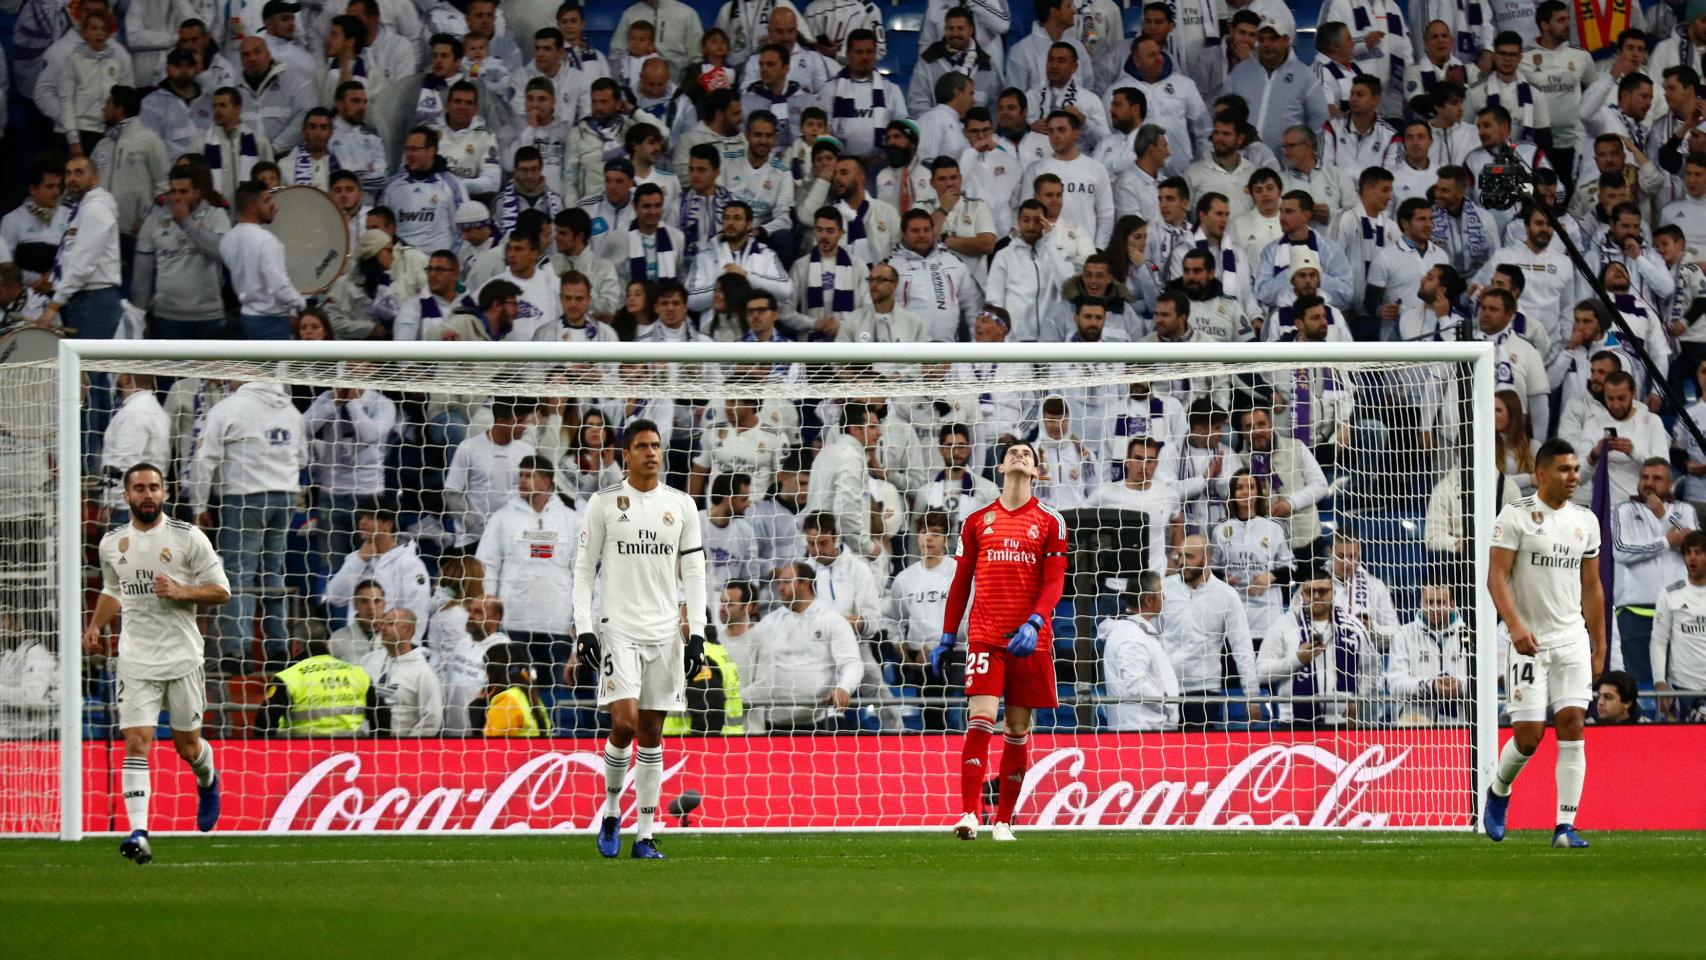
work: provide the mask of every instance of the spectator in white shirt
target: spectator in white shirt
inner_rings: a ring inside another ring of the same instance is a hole
[[[374,494],[385,488],[385,466],[397,414],[395,403],[378,390],[341,387],[322,392],[303,415],[309,440],[309,468],[317,523],[326,539],[325,547],[329,557],[338,558],[348,553],[359,507],[372,502]]]
[[[844,716],[863,674],[858,643],[852,626],[830,604],[816,597],[815,577],[806,561],[791,561],[777,570],[774,585],[781,604],[764,617],[752,632],[752,646],[758,650],[750,692],[751,699],[762,708],[766,727],[775,732],[838,730],[844,726]]]
[[[1361,562],[1361,542],[1345,528],[1341,527],[1335,532],[1331,548],[1331,571],[1335,581],[1337,601],[1350,615],[1358,619],[1371,639],[1384,651],[1399,626],[1397,613],[1387,585]]]
[[[299,489],[299,475],[308,460],[304,419],[292,404],[288,389],[279,383],[248,382],[238,387],[209,411],[195,455],[188,499],[199,525],[208,530],[216,526],[209,506],[212,495],[218,495],[217,545],[234,594],[219,614],[219,633],[226,669],[235,669],[246,655],[247,638],[254,636],[253,617],[258,602],[264,610],[262,626],[268,660],[284,661],[286,655],[285,594],[284,578],[290,522]]]
[[[715,602],[728,582],[757,578],[763,574],[763,562],[757,532],[744,516],[750,505],[752,486],[750,478],[744,473],[724,473],[715,478],[710,485],[706,508],[700,512],[706,557],[706,577],[709,597]]]
[[[262,184],[250,180],[237,189],[233,204],[238,221],[220,242],[220,254],[238,298],[240,317],[245,340],[290,340],[292,318],[306,307],[305,299],[292,284],[285,268],[285,251],[282,242],[262,226],[272,222],[277,210],[269,192]]]
[[[471,546],[479,540],[488,518],[510,500],[518,486],[521,462],[536,452],[535,447],[524,438],[533,410],[514,399],[497,399],[491,404],[492,424],[485,433],[468,436],[457,448],[448,467],[444,484],[446,514],[455,518],[458,546]]]
[[[956,558],[947,555],[950,521],[946,513],[931,510],[918,516],[915,528],[918,560],[900,572],[886,591],[888,620],[894,633],[889,638],[896,643],[900,659],[901,683],[919,688],[924,696],[948,696],[946,678],[928,671],[928,652],[941,637],[947,598],[958,562]],[[925,729],[945,729],[945,710],[925,710]],[[956,625],[956,631],[963,634],[963,625]]]
[[[372,503],[356,511],[357,547],[344,556],[336,574],[327,582],[324,599],[328,606],[340,607],[350,604],[358,585],[370,580],[378,583],[384,592],[388,608],[405,608],[415,615],[421,639],[427,636],[433,604],[431,583],[416,540],[399,536],[396,511],[390,503]]]
[[[1109,729],[1123,731],[1155,731],[1179,728],[1181,684],[1162,642],[1163,595],[1161,578],[1156,571],[1146,570],[1137,575],[1139,592],[1124,595],[1125,616],[1100,624],[1098,631],[1103,641],[1103,674],[1109,702],[1105,709]]]
[[[1297,697],[1275,707],[1277,721],[1305,726],[1342,726],[1354,721],[1371,719],[1364,698],[1377,674],[1378,659],[1362,625],[1336,602],[1334,581],[1323,565],[1317,564],[1301,573],[1294,602],[1285,615],[1275,619],[1262,642],[1257,662],[1258,675],[1281,697]]]
[[[1177,687],[1187,695],[1219,695],[1224,690],[1222,657],[1230,651],[1245,696],[1257,691],[1254,647],[1243,603],[1237,591],[1210,571],[1208,538],[1198,533],[1185,536],[1176,552],[1176,571],[1161,583],[1163,596],[1161,638],[1177,678]],[[1225,712],[1220,702],[1187,699],[1180,708],[1184,725],[1201,727],[1222,721]],[[1261,707],[1253,703],[1248,706],[1250,720],[1261,720]]]
[[[476,704],[488,686],[487,666],[494,648],[510,643],[512,639],[501,630],[507,612],[504,602],[496,596],[476,596],[468,600],[465,629],[437,652],[438,658],[435,667],[440,680],[445,708],[445,735],[462,735],[478,732],[483,726]],[[523,655],[508,650],[499,653],[511,653],[516,661]]]
[[[546,457],[531,453],[516,464],[517,494],[491,516],[482,533],[476,553],[484,568],[486,596],[500,598],[508,612],[502,621],[507,635],[515,642],[524,645],[536,679],[554,685],[568,683],[566,671],[573,651],[572,608],[574,559],[582,519],[572,502],[556,489],[555,469]]]
[[[375,729],[393,737],[431,737],[440,734],[444,721],[444,703],[442,687],[422,648],[413,645],[417,626],[413,612],[402,608],[392,608],[383,614],[380,621],[383,649],[367,656],[359,665],[372,677],[378,704]]]
[[[382,647],[379,635],[379,618],[387,608],[384,588],[376,579],[366,579],[356,585],[349,605],[350,615],[346,625],[332,632],[328,642],[330,655],[347,663],[358,664],[366,657]]]
[[[1643,686],[1656,680],[1650,656],[1650,644],[1654,626],[1653,613],[1661,592],[1687,575],[1683,552],[1684,540],[1700,526],[1693,504],[1675,502],[1670,462],[1663,456],[1649,458],[1641,464],[1636,497],[1615,503],[1611,516],[1613,556],[1616,564],[1613,602],[1624,670],[1632,673]]]
[[[1566,437],[1577,449],[1587,450],[1581,486],[1574,500],[1584,505],[1592,500],[1591,474],[1601,458],[1608,459],[1608,478],[1611,485],[1611,502],[1619,502],[1637,497],[1642,464],[1651,458],[1667,456],[1670,441],[1659,417],[1634,401],[1635,379],[1626,371],[1616,370],[1604,377],[1603,406],[1591,410],[1581,423],[1579,434]]]
[[[110,524],[119,525],[128,521],[129,513],[123,495],[123,476],[135,465],[141,463],[165,465],[171,461],[171,421],[159,402],[154,390],[155,382],[152,374],[123,371],[114,377],[114,387],[120,402],[105,432],[102,448],[103,458],[102,475],[106,483],[105,505],[110,512]]]
[[[1392,639],[1385,672],[1387,691],[1401,702],[1394,720],[1401,726],[1460,723],[1467,705],[1472,637],[1460,615],[1448,584],[1428,584],[1423,587],[1417,617],[1399,628]]]

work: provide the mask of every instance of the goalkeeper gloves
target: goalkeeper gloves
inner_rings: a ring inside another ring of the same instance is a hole
[[[703,637],[696,635],[691,635],[687,640],[684,659],[686,679],[691,682],[705,669],[706,659],[704,648],[705,641]]]
[[[1039,632],[1044,623],[1040,615],[1034,613],[1013,633],[1008,646],[1008,653],[1021,657],[1028,656],[1036,650]]]
[[[585,632],[578,635],[576,655],[583,665],[591,669],[596,677],[601,667],[601,651],[599,641],[596,635],[590,632]]]
[[[939,675],[943,675],[943,661],[947,654],[953,650],[957,642],[956,633],[943,633],[937,647],[932,650],[929,655],[929,663],[931,671]]]

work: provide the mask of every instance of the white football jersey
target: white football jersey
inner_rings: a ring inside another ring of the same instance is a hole
[[[182,678],[200,667],[204,658],[203,638],[197,626],[197,604],[168,600],[155,596],[154,577],[161,573],[186,586],[204,586],[216,583],[229,589],[229,582],[218,555],[204,533],[195,526],[166,517],[146,531],[128,523],[110,530],[102,539],[98,549],[103,579],[103,593],[120,601],[122,621],[118,654],[128,676],[139,679],[166,680]]]
[[[1543,649],[1566,646],[1588,640],[1581,605],[1581,568],[1585,559],[1598,557],[1600,545],[1598,520],[1590,510],[1568,502],[1555,511],[1537,495],[1515,499],[1500,512],[1494,524],[1492,547],[1515,551],[1510,583],[1518,614]]]
[[[706,595],[703,540],[698,507],[686,493],[661,483],[642,493],[625,480],[596,492],[586,503],[574,581],[574,620],[577,625],[593,623],[592,596],[595,572],[601,571],[600,592],[602,607],[598,633],[637,643],[660,644],[679,639],[680,605],[686,603],[690,632],[703,637],[706,621]]]

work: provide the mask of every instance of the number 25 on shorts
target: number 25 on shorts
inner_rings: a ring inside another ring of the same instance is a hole
[[[987,673],[990,668],[988,651],[973,651],[968,653],[966,664],[966,675],[970,676]]]

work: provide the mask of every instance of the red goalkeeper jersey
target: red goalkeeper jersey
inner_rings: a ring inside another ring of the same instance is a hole
[[[1034,613],[1042,616],[1038,648],[1048,650],[1054,608],[1061,598],[1067,564],[1067,526],[1061,514],[1034,498],[1016,510],[1009,511],[997,500],[973,512],[964,523],[956,554],[959,559],[946,607],[944,633],[955,630],[965,612],[975,577],[977,600],[971,605],[968,638],[971,644],[1006,645],[1009,636]]]

